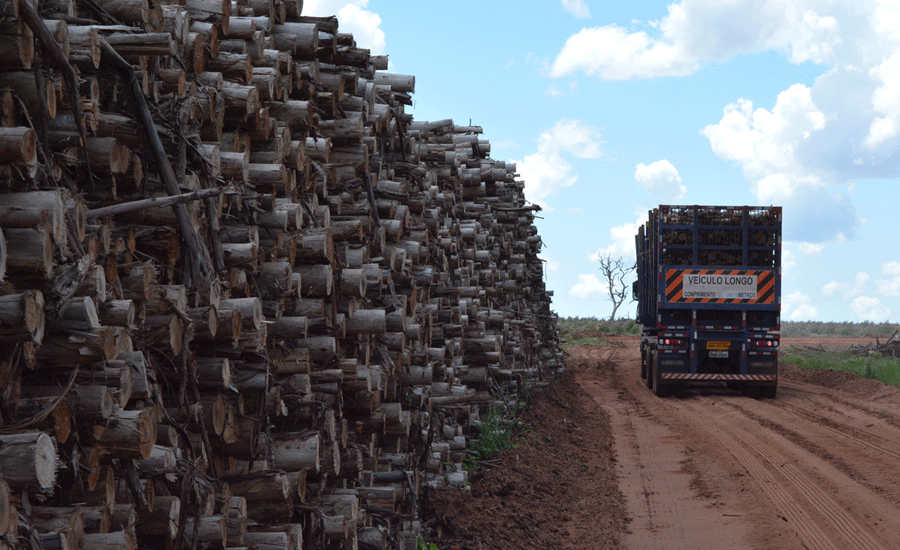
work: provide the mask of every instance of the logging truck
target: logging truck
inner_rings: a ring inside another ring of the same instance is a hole
[[[720,382],[751,397],[775,398],[778,379],[778,351],[780,336],[781,247],[782,207],[736,206],[678,206],[662,205],[649,212],[648,220],[636,234],[637,279],[633,285],[634,299],[638,302],[637,321],[642,325],[641,344],[641,377],[656,396],[665,397],[672,393],[683,393],[688,386],[708,382]]]

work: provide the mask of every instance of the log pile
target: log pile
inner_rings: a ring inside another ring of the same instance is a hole
[[[417,121],[403,111],[416,87],[414,76],[387,73],[387,58],[358,47],[333,18],[306,17],[298,0],[48,1],[0,0],[0,279],[0,548],[414,548],[419,531],[418,500],[424,487],[467,483],[462,464],[471,428],[488,406],[507,406],[522,392],[549,379],[562,367],[550,291],[545,290],[534,207],[527,205],[513,165],[492,159],[480,127]]]
[[[851,352],[856,355],[865,356],[871,356],[875,355],[887,357],[900,357],[900,338],[898,338],[898,331],[895,331],[888,339],[882,342],[876,335],[875,339],[875,343],[857,345],[851,346]]]

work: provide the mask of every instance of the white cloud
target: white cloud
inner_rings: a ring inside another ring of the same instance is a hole
[[[795,275],[794,269],[798,266],[796,256],[791,249],[783,248],[782,253],[782,270],[785,275]]]
[[[562,96],[562,92],[555,84],[551,84],[545,91],[545,95],[556,98]]]
[[[822,244],[816,244],[810,243],[802,242],[798,244],[798,246],[800,252],[807,255],[813,254],[817,254],[823,251],[826,245]]]
[[[851,287],[848,283],[844,283],[836,281],[831,281],[823,286],[822,289],[823,294],[827,296],[833,296],[839,294],[849,294]]]
[[[859,321],[869,321],[878,322],[887,321],[891,313],[890,309],[883,305],[878,298],[863,296],[859,296],[852,301],[850,307]]]
[[[626,29],[613,25],[603,27],[585,28],[568,38],[561,51],[551,65],[550,74],[554,77],[565,76],[580,71],[590,76],[597,76],[606,80],[623,80],[661,76],[678,76],[690,74],[698,68],[697,61],[687,56],[675,45],[653,39],[644,32],[629,33]]]
[[[568,295],[575,298],[586,299],[606,296],[607,288],[605,284],[594,274],[579,274],[577,283],[568,290]]]
[[[578,174],[572,174],[573,167],[563,155],[569,155],[583,159],[599,158],[602,154],[600,136],[596,129],[580,121],[563,119],[559,121],[549,130],[542,133],[539,139],[537,153],[525,156],[524,160],[513,160],[517,165],[518,171],[525,184],[525,195],[528,200],[550,210],[545,200],[554,194],[561,188],[572,186],[578,179]]]
[[[811,297],[800,291],[797,291],[783,297],[782,304],[782,316],[792,321],[802,321],[815,320],[819,314],[818,310],[813,306]]]
[[[386,51],[386,45],[385,34],[380,27],[382,20],[377,13],[363,9],[368,6],[369,0],[306,0],[303,4],[303,15],[318,16],[324,16],[337,15],[340,27],[339,32],[352,33],[359,47],[368,48],[373,55],[383,55]]]
[[[846,299],[859,296],[866,292],[866,285],[870,277],[867,272],[860,271],[855,274],[853,283],[834,281],[829,282],[822,287],[822,292],[827,296],[842,296]]]
[[[810,88],[800,84],[795,84],[779,94],[771,111],[764,108],[754,108],[751,101],[742,99],[725,107],[722,119],[718,123],[706,125],[700,132],[709,139],[713,152],[722,159],[734,161],[741,165],[745,177],[750,184],[759,204],[772,204],[784,206],[792,214],[784,220],[786,239],[802,241],[812,245],[837,239],[838,235],[853,236],[859,223],[857,214],[847,195],[835,193],[828,186],[834,176],[825,171],[812,168],[798,155],[813,134],[826,128],[826,117],[813,101]]]
[[[583,0],[561,0],[561,4],[565,10],[577,18],[582,19],[586,19],[591,17],[589,8]]]
[[[559,261],[554,260],[549,256],[543,253],[538,256],[545,264],[545,269],[548,271],[558,271],[560,266],[561,265]]]
[[[773,51],[792,64],[811,63],[822,65],[822,73],[811,86],[795,85],[785,90],[773,106],[755,110],[751,99],[738,99],[727,107],[722,120],[703,129],[718,156],[739,163],[760,204],[780,204],[790,208],[793,215],[785,218],[785,238],[814,244],[854,238],[860,221],[848,195],[835,189],[861,179],[895,178],[900,158],[900,3],[884,0],[861,0],[853,3],[828,0],[674,0],[656,21],[634,21],[631,28],[608,25],[582,29],[569,37],[552,62],[550,76],[557,77],[578,74],[613,80],[668,77],[690,74],[710,64],[725,62],[735,56]]]
[[[835,9],[830,2],[813,0],[777,1],[734,0],[727,2],[711,0],[683,0],[668,5],[668,14],[659,21],[645,24],[651,33],[641,30],[632,31],[613,25],[583,29],[568,39],[552,65],[552,76],[561,76],[579,71],[588,75],[615,80],[684,75],[694,72],[708,61],[724,61],[737,54],[774,50],[783,54],[793,63],[832,63],[836,57],[835,49],[842,44],[841,25],[836,14],[822,13]]]
[[[900,296],[900,262],[896,261],[883,263],[881,270],[882,274],[891,278],[889,279],[881,279],[875,281],[876,287],[879,293],[885,296]]]
[[[900,261],[891,261],[883,264],[881,271],[883,274],[896,277],[900,277]]]
[[[721,158],[739,162],[759,201],[763,204],[782,203],[791,199],[801,189],[821,189],[823,183],[818,177],[808,174],[797,161],[794,150],[814,131],[824,128],[825,120],[823,113],[813,103],[809,88],[801,84],[795,84],[778,95],[775,106],[771,112],[763,108],[754,109],[751,101],[742,99],[725,107],[723,116],[719,123],[708,125],[702,129],[702,134],[708,138],[713,151]]]
[[[592,262],[598,262],[600,257],[608,255],[614,258],[620,257],[624,259],[629,263],[634,262],[636,257],[635,244],[635,235],[637,234],[639,226],[643,224],[643,220],[639,219],[634,222],[612,227],[609,232],[611,244],[605,247],[601,247],[592,253],[588,253],[588,259]]]
[[[634,177],[639,184],[659,203],[675,203],[684,197],[687,191],[677,170],[668,160],[664,159],[647,165],[642,163],[637,166]]]

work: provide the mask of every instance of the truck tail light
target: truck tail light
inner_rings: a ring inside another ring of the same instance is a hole
[[[776,348],[780,342],[775,339],[757,339],[752,341],[752,347],[757,348]]]
[[[674,346],[686,346],[686,341],[682,339],[678,338],[659,338],[659,345]]]

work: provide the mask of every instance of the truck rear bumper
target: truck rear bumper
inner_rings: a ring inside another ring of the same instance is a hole
[[[676,381],[681,380],[704,381],[730,381],[753,382],[777,382],[777,374],[731,374],[709,373],[661,373],[662,380],[669,380]]]

